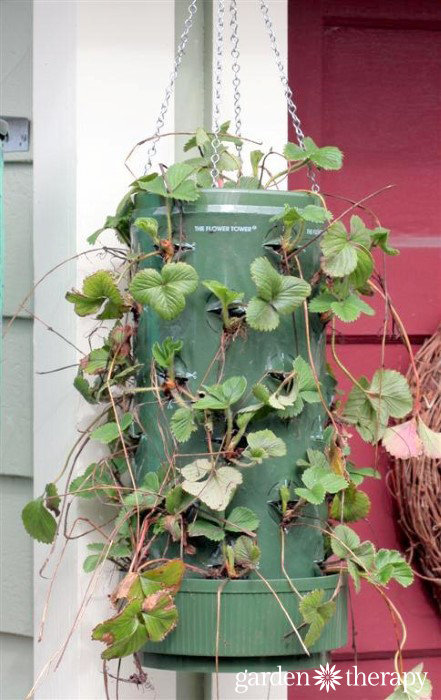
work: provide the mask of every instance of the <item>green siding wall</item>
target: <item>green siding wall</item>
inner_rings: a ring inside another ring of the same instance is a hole
[[[3,346],[2,365],[0,480],[0,584],[1,588],[0,627],[0,697],[4,700],[23,699],[31,687],[33,674],[32,565],[32,543],[23,530],[20,515],[21,508],[32,496],[32,340],[33,322],[26,313],[22,312],[5,339]],[[32,153],[5,154],[4,199],[5,227],[5,254],[4,271],[5,295],[3,313],[4,327],[32,284]],[[31,119],[32,107],[32,0],[0,0],[0,113],[5,116],[22,116]],[[27,306],[32,310],[32,302]]]

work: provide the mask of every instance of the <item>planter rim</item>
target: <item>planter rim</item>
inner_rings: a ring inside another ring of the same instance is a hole
[[[267,585],[261,579],[249,579],[245,580],[229,580],[222,590],[222,596],[232,594],[242,594],[259,593],[273,595]],[[307,591],[319,588],[327,590],[336,588],[340,574],[332,574],[332,575],[303,578],[295,578],[291,579],[294,586],[300,591]],[[217,594],[218,589],[226,579],[195,579],[184,578],[179,593],[196,593]],[[269,584],[278,593],[293,593],[291,586],[284,577],[283,579],[268,579]]]
[[[235,205],[261,208],[265,202],[278,209],[282,208],[285,201],[296,201],[314,203],[320,203],[320,198],[314,193],[308,190],[296,191],[278,191],[214,188],[212,189],[200,189],[198,199],[193,202],[183,202],[183,209],[188,212],[195,211],[210,205]],[[160,195],[144,192],[138,192],[135,196],[135,209],[141,208],[147,204],[150,207],[164,207],[164,200]]]

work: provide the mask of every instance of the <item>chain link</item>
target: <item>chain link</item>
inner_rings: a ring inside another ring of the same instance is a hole
[[[299,146],[305,151],[305,146],[304,142],[305,136],[301,127],[301,122],[297,113],[297,107],[294,101],[293,92],[289,85],[287,76],[277,43],[272,22],[269,13],[269,9],[266,0],[260,0],[260,7],[264,20],[265,25],[276,61],[280,76],[281,83],[283,87],[288,109],[296,135]],[[319,186],[317,182],[315,173],[310,166],[308,169],[308,177],[312,183],[311,188],[313,192],[319,192]]]
[[[240,88],[241,82],[239,74],[240,72],[240,67],[239,60],[240,58],[239,45],[237,11],[237,4],[236,0],[230,0],[230,21],[231,35],[230,39],[231,43],[232,70],[233,72],[234,106],[235,128],[235,133],[239,138],[241,135],[242,124],[241,117],[241,97]],[[236,146],[239,157],[242,149],[242,144]]]
[[[197,11],[197,0],[192,0],[188,7],[188,15],[184,24],[184,29],[181,35],[179,43],[177,48],[173,71],[170,75],[169,82],[167,86],[164,99],[162,103],[157,121],[153,139],[147,155],[147,163],[145,167],[145,174],[149,171],[152,164],[152,160],[156,154],[156,148],[163,128],[165,123],[165,117],[168,110],[171,97],[173,93],[174,87],[178,72],[179,67],[185,54],[187,44],[190,31],[193,25],[194,17]]]
[[[211,158],[211,162],[212,166],[211,173],[213,188],[218,186],[219,171],[218,166],[220,157],[221,142],[219,138],[220,124],[220,108],[222,88],[222,69],[223,47],[224,21],[224,15],[225,7],[224,0],[217,0],[216,25],[215,48],[215,64],[213,94],[213,139],[212,144],[213,152]]]

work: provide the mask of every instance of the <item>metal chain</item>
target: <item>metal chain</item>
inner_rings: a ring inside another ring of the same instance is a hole
[[[269,9],[266,0],[260,0],[260,7],[264,20],[265,25],[280,74],[280,79],[283,87],[288,109],[296,135],[299,146],[305,151],[305,146],[304,142],[305,136],[302,130],[300,120],[297,114],[297,107],[293,98],[293,92],[289,85],[288,80],[278,47],[273,25],[269,13]],[[317,182],[315,173],[311,167],[308,170],[308,177],[312,183],[311,188],[315,192],[319,192],[319,186]]]
[[[220,158],[220,153],[221,143],[219,138],[220,124],[220,110],[222,79],[223,36],[224,30],[224,13],[225,9],[224,0],[218,0],[217,4],[216,21],[215,52],[215,63],[213,93],[213,139],[212,143],[213,151],[211,158],[211,162],[212,166],[211,173],[213,187],[217,187],[219,174],[218,165]]]
[[[237,14],[237,4],[236,0],[230,0],[229,10],[230,10],[231,45],[232,68],[233,74],[234,104],[235,128],[235,134],[240,138],[242,125],[241,118],[241,96],[240,89],[241,81],[239,75],[240,69],[239,58],[240,60]],[[236,146],[239,157],[242,149],[242,144]]]
[[[156,127],[153,139],[147,155],[147,163],[145,167],[145,174],[149,171],[152,164],[152,160],[156,154],[156,149],[165,121],[165,117],[168,110],[170,100],[173,93],[174,86],[177,76],[179,67],[185,54],[187,44],[190,31],[193,25],[193,20],[197,10],[197,0],[193,0],[188,7],[188,15],[184,24],[184,29],[181,35],[177,50],[174,64],[174,68],[170,76],[168,85],[166,89],[165,96],[161,106],[159,116],[157,120]]]

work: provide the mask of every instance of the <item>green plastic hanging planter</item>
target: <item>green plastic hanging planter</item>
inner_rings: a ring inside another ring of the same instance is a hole
[[[301,207],[318,203],[316,197],[309,193],[218,189],[202,190],[198,200],[173,211],[175,243],[180,246],[180,259],[191,264],[203,281],[213,279],[242,292],[246,301],[256,293],[250,274],[250,265],[257,257],[266,256],[276,264],[278,259],[273,243],[280,235],[280,228],[270,220],[287,205]],[[346,589],[342,586],[336,598],[337,610],[309,657],[304,654],[276,598],[263,581],[252,575],[249,580],[229,581],[222,590],[219,647],[219,671],[272,668],[281,663],[292,669],[316,665],[320,654],[346,643]],[[323,449],[324,410],[320,403],[306,406],[298,417],[283,422],[276,416],[253,422],[253,430],[270,429],[285,442],[288,454],[243,471],[243,482],[228,507],[244,506],[252,509],[259,518],[258,542],[261,553],[259,571],[267,580],[294,621],[299,624],[298,601],[281,569],[279,517],[275,508],[281,484],[301,485],[296,461],[304,457],[308,448]],[[208,385],[218,382],[219,363],[213,361],[218,350],[222,327],[215,299],[202,284],[188,297],[185,310],[174,321],[164,321],[147,308],[141,313],[136,352],[146,368],[138,383],[150,386],[152,344],[169,336],[184,341],[177,369],[194,393],[202,382]],[[213,671],[216,652],[216,617],[219,581],[187,577],[176,599],[180,617],[177,628],[161,643],[147,645],[145,663],[150,666],[195,671]],[[269,334],[248,329],[231,343],[222,358],[223,378],[245,375],[250,389],[266,372],[289,371],[296,356],[308,359],[304,312],[302,307],[292,315],[281,317],[279,327]],[[285,570],[300,592],[324,588],[328,599],[336,587],[337,576],[322,576],[318,565],[324,557],[322,528],[326,520],[326,506],[308,505],[285,536]],[[140,480],[148,471],[157,470],[175,448],[168,424],[173,411],[164,410],[151,396],[138,406],[146,434],[137,453],[137,476]],[[159,223],[161,235],[166,236],[166,212],[163,198],[149,194],[137,194],[133,218],[154,217]],[[310,316],[311,350],[319,376],[325,381],[325,338],[322,325],[316,317]],[[320,253],[318,243],[313,242],[300,253],[299,259],[305,279],[309,280],[319,267]],[[217,543],[202,544],[198,537],[197,555],[186,559],[196,565],[209,565],[216,555]],[[190,455],[206,453],[204,434],[201,430],[194,433],[181,452]],[[147,253],[153,249],[148,235],[139,234],[134,246]],[[175,458],[176,467],[193,461],[190,456]],[[167,556],[179,556],[179,548],[175,545],[168,548]],[[162,557],[162,546],[150,550],[153,557]],[[312,239],[317,233],[313,224],[305,234]]]

